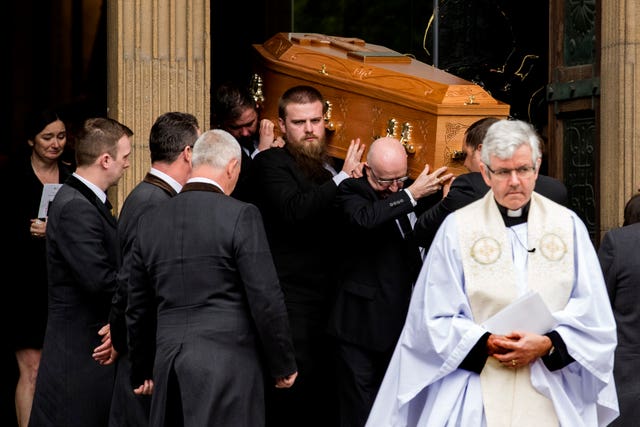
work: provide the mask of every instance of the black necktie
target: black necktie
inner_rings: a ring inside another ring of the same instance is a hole
[[[408,260],[409,259],[416,263],[415,265],[420,265],[422,261],[422,254],[419,247],[414,243],[410,237],[412,232],[412,228],[411,223],[407,215],[401,215],[398,219],[403,235],[404,240],[407,244],[407,248],[409,256]]]
[[[104,203],[107,209],[110,211],[112,210],[112,205],[108,199],[107,200],[106,198]]]
[[[408,216],[403,214],[398,219],[403,235],[405,239],[410,235],[412,231],[412,227],[410,222]]]

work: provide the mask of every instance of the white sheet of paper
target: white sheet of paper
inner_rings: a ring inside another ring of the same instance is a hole
[[[556,322],[551,313],[539,294],[533,291],[529,291],[495,314],[484,322],[483,325],[487,330],[494,334],[503,335],[517,330],[540,334],[544,334],[548,332],[555,326]]]
[[[38,218],[46,218],[48,215],[48,209],[50,202],[54,199],[55,195],[59,189],[63,184],[44,184],[43,190],[39,207]]]

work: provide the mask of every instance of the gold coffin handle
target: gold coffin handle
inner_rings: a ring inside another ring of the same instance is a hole
[[[332,112],[333,104],[329,100],[325,100],[325,111],[324,115],[325,129],[331,132],[339,131],[342,126],[342,123],[337,123],[332,120]]]
[[[249,91],[251,94],[258,107],[262,106],[264,102],[263,81],[262,77],[256,73],[252,75],[249,84]]]
[[[402,127],[400,142],[404,145],[405,149],[408,154],[413,154],[417,151],[414,145],[411,141],[412,126],[409,122],[405,122]]]

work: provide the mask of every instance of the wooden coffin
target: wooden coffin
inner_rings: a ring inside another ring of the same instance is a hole
[[[402,141],[409,155],[409,175],[414,178],[429,164],[432,170],[445,164],[455,175],[466,172],[461,160],[461,148],[464,132],[469,125],[481,118],[489,116],[504,118],[509,115],[509,106],[493,98],[480,86],[384,47],[367,43],[360,39],[325,36],[321,34],[291,33],[279,33],[261,45],[253,45],[255,51],[253,91],[262,107],[261,116],[277,121],[277,106],[279,97],[290,87],[302,84],[315,86],[328,102],[329,110],[325,117],[329,155],[343,159],[351,139],[360,138],[367,146],[379,136],[392,135]]]

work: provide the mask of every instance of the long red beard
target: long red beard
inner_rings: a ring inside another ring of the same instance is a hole
[[[303,154],[310,158],[317,159],[323,159],[326,155],[326,145],[323,139],[317,139],[312,142],[308,141],[287,141],[287,146],[298,152]]]
[[[330,172],[323,165],[331,161],[326,151],[326,146],[323,141],[319,140],[313,143],[286,142],[285,147],[294,158],[296,162],[305,175],[315,182],[322,183],[331,176]]]

